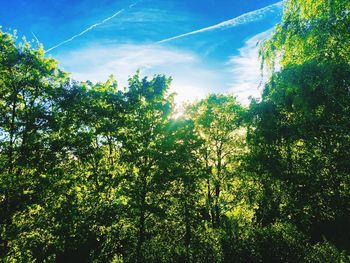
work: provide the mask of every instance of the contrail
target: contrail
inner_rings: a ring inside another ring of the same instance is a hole
[[[33,32],[31,32],[37,43],[41,43],[40,42],[36,36]]]
[[[182,38],[187,36],[214,30],[219,29],[230,28],[245,24],[263,19],[268,13],[272,13],[276,11],[282,10],[283,6],[283,1],[281,1],[274,4],[267,6],[263,8],[252,11],[241,15],[235,18],[222,22],[218,24],[200,29],[173,37],[161,40],[155,43],[159,44],[171,41],[177,39]]]
[[[112,16],[108,17],[100,22],[94,24],[89,27],[81,32],[62,42],[50,48],[45,51],[47,53],[69,42],[70,42],[76,38],[83,35],[93,29],[107,22],[117,16],[121,13],[125,11],[126,9],[124,9],[126,8],[122,9],[113,14]],[[128,9],[132,8],[140,1],[137,1],[129,6],[127,9]]]

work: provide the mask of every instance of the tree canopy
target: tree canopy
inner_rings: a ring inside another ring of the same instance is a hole
[[[129,78],[128,87],[120,87],[112,75],[104,82],[76,81],[58,67],[57,61],[46,55],[41,45],[34,47],[25,40],[19,41],[15,35],[0,30],[0,262],[350,262],[350,93],[350,2],[346,0],[286,0],[282,22],[275,29],[271,37],[260,45],[261,67],[268,67],[270,74],[260,100],[251,100],[249,107],[242,106],[233,94],[213,94],[185,106],[180,118],[175,113],[174,94],[168,92],[172,79],[166,76],[141,77],[138,72]]]

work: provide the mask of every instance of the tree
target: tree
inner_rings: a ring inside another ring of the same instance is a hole
[[[149,81],[145,78],[141,80],[137,74],[129,80],[129,88],[124,96],[128,106],[125,125],[122,131],[122,137],[121,160],[126,168],[122,195],[129,201],[128,204],[130,210],[129,217],[132,223],[137,222],[135,226],[137,239],[133,255],[137,262],[142,262],[145,260],[144,243],[148,237],[147,228],[153,224],[148,223],[151,219],[154,223],[156,218],[163,213],[165,199],[168,198],[170,183],[173,179],[166,167],[165,159],[168,152],[163,148],[163,142],[166,137],[165,128],[170,119],[170,115],[172,106],[172,96],[165,96],[171,79],[161,76],[157,76]]]
[[[281,216],[299,226],[310,234],[316,241],[322,241],[322,234],[331,239],[335,238],[334,233],[340,229],[345,229],[345,224],[341,228],[336,222],[342,225],[349,217],[348,212],[349,197],[345,190],[349,181],[349,167],[345,161],[349,156],[350,148],[348,132],[350,123],[348,118],[350,97],[348,92],[349,78],[349,65],[321,65],[317,63],[305,63],[301,66],[290,66],[273,76],[270,82],[266,87],[262,102],[250,109],[254,112],[254,119],[253,124],[255,128],[250,134],[252,153],[254,160],[252,164],[259,174],[267,174],[271,177],[277,179],[274,188],[275,197],[280,197],[275,206],[274,216]],[[264,202],[261,208],[261,217],[266,217],[264,210],[271,206]],[[340,243],[342,238],[339,231],[338,236]]]
[[[230,175],[232,174],[229,170],[233,168],[237,163],[237,157],[244,152],[244,130],[241,126],[241,120],[244,109],[236,100],[233,96],[217,95],[213,94],[193,105],[189,109],[189,114],[195,123],[197,131],[204,143],[200,156],[202,162],[207,172],[207,194],[208,212],[211,216],[213,226],[220,227],[221,210],[225,205],[225,200],[221,199],[222,189],[229,179]]]
[[[270,224],[279,219],[292,222],[308,235],[312,244],[322,241],[324,237],[333,242],[340,249],[350,249],[348,239],[342,233],[348,228],[344,222],[349,221],[349,197],[346,191],[349,180],[349,166],[343,161],[348,158],[349,148],[349,91],[349,51],[345,43],[349,42],[348,24],[350,19],[347,13],[349,1],[316,1],[312,3],[305,1],[291,0],[286,2],[282,22],[277,27],[271,38],[264,42],[260,50],[263,65],[273,68],[275,64],[280,66],[280,70],[273,73],[264,90],[261,102],[253,101],[250,108],[251,119],[248,137],[251,153],[250,166],[259,176],[264,187],[264,193],[257,215],[262,224]]]
[[[290,64],[294,64],[300,65],[307,61],[316,61],[323,64],[331,61],[342,64],[348,64],[350,61],[350,52],[348,46],[350,40],[349,25],[350,19],[348,14],[350,7],[349,1],[345,0],[316,0],[312,2],[297,0],[289,0],[284,3],[284,12],[282,22],[276,26],[275,30],[271,38],[263,42],[260,49],[260,55],[262,59],[262,64],[272,68],[276,66],[286,66]]]
[[[56,67],[57,63],[54,59],[44,57],[44,52],[42,48],[34,49],[25,40],[18,48],[15,44],[16,39],[11,35],[0,31],[0,129],[1,133],[0,152],[0,173],[1,237],[2,241],[1,255],[5,255],[9,248],[7,243],[14,237],[11,231],[12,218],[15,213],[25,208],[36,201],[41,196],[41,189],[45,187],[48,182],[44,175],[59,163],[59,159],[53,158],[55,152],[51,147],[52,138],[56,132],[53,119],[55,105],[53,101],[54,89],[67,82],[67,75]]]

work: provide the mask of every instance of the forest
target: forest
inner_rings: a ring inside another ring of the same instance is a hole
[[[240,105],[234,94],[212,94],[193,103],[184,104],[180,113],[175,109],[174,95],[169,92],[171,77],[160,75],[142,78],[138,72],[128,80],[128,87],[119,87],[113,75],[104,82],[76,81],[60,68],[54,58],[46,55],[42,45],[36,46],[12,33],[0,30],[0,262],[209,262],[350,262],[350,0],[286,0],[282,20],[276,27],[272,36],[259,45],[262,72],[267,70],[269,77],[260,99],[252,99],[249,106]]]

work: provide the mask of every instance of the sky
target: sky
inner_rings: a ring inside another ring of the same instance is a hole
[[[216,92],[234,94],[244,104],[248,103],[250,97],[258,98],[262,89],[261,84],[260,64],[258,58],[258,43],[270,36],[274,27],[281,19],[283,4],[277,0],[128,0],[0,0],[0,24],[4,32],[16,29],[19,36],[25,35],[28,40],[32,40],[34,45],[38,40],[43,44],[47,56],[52,56],[60,62],[60,67],[72,74],[72,78],[77,80],[104,81],[113,73],[121,88],[127,85],[127,79],[139,69],[142,76],[152,76],[156,74],[164,74],[172,77],[171,91],[177,93],[175,102],[192,101]]]

